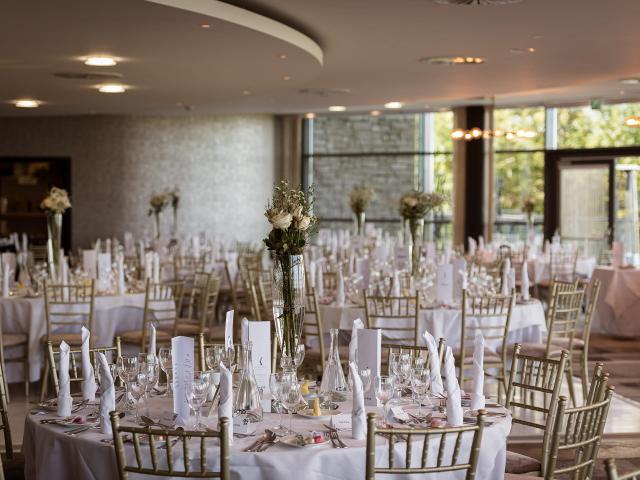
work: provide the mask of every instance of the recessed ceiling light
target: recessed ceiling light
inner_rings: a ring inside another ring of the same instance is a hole
[[[247,95],[251,95],[251,91],[249,90],[244,90],[243,89],[242,94],[246,96]]]
[[[640,84],[640,78],[624,78],[619,80],[621,83],[629,85],[633,85]]]
[[[279,58],[283,60],[286,59],[287,59],[287,55],[286,54],[283,54],[279,55]]]
[[[403,106],[403,102],[393,101],[384,104],[384,107],[388,109],[401,109]]]
[[[104,93],[123,93],[126,91],[126,87],[124,85],[120,84],[103,84],[105,85],[100,85],[98,88],[99,92]]]
[[[328,107],[328,110],[334,112],[342,112],[346,110],[346,108],[345,106],[337,105],[336,106],[332,106]]]
[[[211,28],[211,25],[206,23],[202,24],[199,26],[204,29],[208,29]]]
[[[306,113],[305,116],[306,119],[314,119],[316,115],[314,114],[316,113],[310,112],[308,113]]]
[[[287,81],[291,80],[291,77],[287,75],[286,75],[282,77],[284,81]]]
[[[21,108],[36,108],[40,106],[41,102],[37,100],[31,99],[18,99],[13,102],[16,107]]]
[[[527,49],[529,53],[533,53],[537,50],[535,48],[531,47],[530,47]]]
[[[466,57],[460,56],[436,56],[432,57],[425,57],[420,59],[419,61],[434,65],[468,65],[481,64],[485,63],[486,59],[481,57],[474,57],[470,56]]]
[[[118,63],[115,58],[110,56],[91,56],[86,58],[84,64],[90,66],[96,66],[103,67],[110,66],[114,66]]]
[[[378,110],[372,110],[370,113],[371,116],[380,116],[381,112]]]

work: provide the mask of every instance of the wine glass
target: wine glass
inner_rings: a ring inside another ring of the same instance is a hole
[[[196,418],[195,429],[200,431],[201,427],[200,422],[201,409],[206,400],[210,385],[211,378],[209,372],[194,372],[194,379],[187,385],[186,392],[186,399],[191,409],[195,412]]]
[[[392,377],[386,376],[376,376],[374,383],[375,393],[377,399],[382,403],[385,416],[385,421],[387,414],[387,404],[392,397],[394,392],[394,382]]]
[[[160,366],[165,375],[167,379],[167,386],[163,396],[167,397],[170,396],[172,386],[169,380],[169,376],[167,370],[172,368],[172,353],[171,348],[166,347],[162,347],[159,351],[159,356]]]
[[[304,360],[305,354],[305,347],[304,343],[301,343],[297,345],[294,357],[294,365],[296,369],[300,367],[302,364]]]
[[[282,403],[280,399],[280,383],[281,383],[283,374],[279,373],[272,373],[269,377],[269,385],[270,395],[274,402],[274,407],[279,414],[279,426],[272,428],[272,430],[281,432],[286,434],[287,430],[283,423],[283,407]]]
[[[289,414],[290,424],[289,431],[293,432],[292,424],[293,414],[302,408],[301,396],[299,383],[297,380],[295,375],[290,374],[284,375],[284,373],[281,379],[279,391],[280,393],[280,400],[283,406],[288,410]]]
[[[135,403],[135,422],[137,423],[139,419],[139,407],[140,401],[143,396],[145,392],[146,386],[144,383],[140,383],[136,378],[127,384],[128,390]]]
[[[372,381],[370,368],[366,367],[364,369],[360,370],[359,374],[361,379],[363,388],[363,392],[367,392],[370,389]]]
[[[220,344],[215,344],[205,349],[205,359],[207,366],[210,370],[217,371],[219,370],[219,365],[223,360],[225,356],[225,349],[224,345]]]
[[[123,398],[122,408],[126,410],[132,409],[129,403],[130,395],[129,386],[136,378],[138,371],[137,356],[120,356],[117,361],[117,368],[118,374],[125,385],[125,395]]]
[[[420,370],[414,370],[411,379],[411,386],[413,399],[418,403],[418,415],[421,415],[423,402],[427,397],[430,384],[430,377],[428,369],[422,369]]]
[[[397,373],[396,373],[399,368],[400,358],[400,354],[396,352],[392,352],[389,356],[388,375],[390,376],[397,375]]]

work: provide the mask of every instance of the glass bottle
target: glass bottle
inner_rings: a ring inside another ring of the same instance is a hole
[[[258,387],[252,364],[252,344],[249,342],[243,345],[240,378],[235,397],[234,406],[234,415],[240,415],[250,423],[259,422],[263,419],[262,397],[260,389]]]
[[[338,346],[338,329],[330,329],[331,341],[327,362],[324,370],[320,390],[321,394],[324,398],[334,402],[345,401],[348,388],[340,360]]]

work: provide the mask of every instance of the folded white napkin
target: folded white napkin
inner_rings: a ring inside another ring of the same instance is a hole
[[[446,407],[447,417],[447,421],[450,426],[461,426],[463,423],[463,412],[461,402],[461,393],[456,374],[454,359],[451,347],[447,347],[445,355],[444,371],[445,379],[445,388],[447,395]]]
[[[67,417],[71,415],[72,399],[70,392],[69,363],[70,348],[68,344],[63,341],[59,347],[60,354],[59,363],[59,372],[58,376],[59,384],[59,388],[57,400],[57,415],[61,417]]]
[[[529,282],[528,267],[528,263],[525,259],[522,266],[521,277],[521,292],[523,301],[528,301],[530,297],[529,288]]]
[[[353,389],[352,416],[352,437],[357,440],[365,437],[367,429],[366,418],[366,412],[364,402],[364,394],[362,381],[360,377],[355,362],[349,362],[350,375],[352,379]]]
[[[442,379],[440,369],[440,359],[437,344],[434,337],[426,330],[423,335],[426,341],[429,352],[430,360],[430,369],[431,391],[434,396],[440,396],[444,394]]]
[[[317,265],[315,286],[317,297],[320,299],[324,297],[323,274],[323,268],[321,264]]]
[[[504,296],[509,295],[509,278],[511,267],[511,263],[508,257],[504,262],[502,274],[502,285],[501,294]]]
[[[10,278],[11,272],[9,263],[3,260],[2,269],[2,298],[10,298],[10,289],[9,285],[10,283]]]
[[[483,368],[484,350],[484,339],[482,334],[478,332],[474,340],[473,365],[473,389],[471,395],[471,410],[478,410],[485,407],[485,397],[483,392],[484,382],[484,372]]]
[[[82,340],[81,348],[82,366],[82,390],[83,400],[94,401],[97,388],[94,375],[94,369],[91,363],[89,348],[90,348],[90,332],[84,325],[81,330]]]
[[[224,343],[226,348],[229,348],[233,346],[233,330],[234,314],[234,310],[231,310],[226,313],[225,328],[225,339]],[[230,421],[232,420],[230,417]]]
[[[401,296],[400,279],[400,272],[396,270],[395,270],[393,274],[393,281],[392,292],[391,296],[397,297]]]
[[[341,269],[337,273],[337,285],[336,298],[336,302],[338,306],[343,306],[345,302],[345,290],[344,279]]]
[[[311,288],[315,288],[316,284],[316,272],[317,266],[315,261],[314,260],[310,260],[309,265],[309,280],[310,286]]]
[[[118,255],[117,260],[117,275],[118,295],[125,295],[126,291],[125,275],[124,270],[124,259],[122,255]]]
[[[360,318],[354,320],[352,327],[352,331],[351,338],[349,346],[349,362],[353,363],[357,362],[358,338],[358,330],[364,328],[364,324]]]
[[[247,318],[243,317],[241,321],[241,342],[243,345],[248,343],[249,341],[249,322]]]
[[[233,444],[233,387],[231,373],[221,362],[220,367],[220,380],[219,389],[220,393],[218,411],[218,418],[220,419],[226,416],[229,420],[229,444]]]
[[[158,253],[154,253],[153,256],[153,282],[156,283],[160,283],[160,257]]]
[[[104,353],[100,352],[98,354],[98,367],[100,370],[100,386],[101,390],[100,401],[100,422],[101,432],[106,435],[112,435],[112,430],[109,413],[115,410],[115,392],[114,379],[113,379]]]
[[[144,259],[144,263],[145,269],[144,267],[145,280],[151,280],[153,283],[153,253],[151,252],[146,252],[145,255]]]
[[[483,236],[479,236],[478,241],[478,248],[481,252],[484,251],[485,247],[484,240]]]
[[[476,252],[477,248],[477,243],[472,237],[468,237],[468,248],[469,254],[470,256],[474,256]]]
[[[152,323],[150,323],[149,340],[149,348],[148,353],[156,355],[157,353],[156,345],[157,331],[155,325]]]

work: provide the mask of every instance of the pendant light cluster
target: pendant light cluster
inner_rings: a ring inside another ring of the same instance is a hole
[[[476,127],[467,130],[458,128],[451,131],[451,137],[455,140],[464,140],[469,141],[484,138],[482,139],[495,138],[505,138],[506,140],[525,139],[531,139],[537,137],[537,132],[529,129],[507,130],[498,129],[492,130],[485,130]]]

